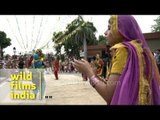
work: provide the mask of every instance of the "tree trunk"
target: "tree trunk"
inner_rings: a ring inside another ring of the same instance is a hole
[[[84,59],[87,60],[87,43],[85,34],[84,33],[83,43],[84,55]]]

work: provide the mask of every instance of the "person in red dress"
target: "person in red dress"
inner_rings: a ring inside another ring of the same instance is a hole
[[[55,77],[56,80],[58,80],[58,76],[59,68],[59,62],[58,57],[55,57],[54,61],[53,62],[53,70]]]
[[[99,54],[96,54],[95,67],[96,65],[96,75],[98,76],[102,76],[103,67],[104,63],[102,59],[100,58]]]

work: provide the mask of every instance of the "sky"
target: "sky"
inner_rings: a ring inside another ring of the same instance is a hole
[[[45,53],[50,52],[56,53],[54,52],[52,38],[53,32],[55,32],[64,31],[66,26],[73,20],[78,17],[76,16],[78,15],[0,15],[0,31],[4,31],[7,35],[7,37],[11,39],[11,43],[12,45],[4,49],[6,55],[7,54],[13,55],[13,47],[16,47],[16,54],[23,53],[30,51],[31,51],[35,48],[40,48],[44,46],[47,46],[43,50]],[[96,37],[100,36],[98,35],[103,35],[107,28],[108,24],[109,15],[82,15],[82,16],[86,22],[87,21],[93,22],[94,26],[97,28]],[[151,26],[155,24],[154,20],[159,16],[157,15],[133,15],[137,21],[143,33],[147,33],[151,32]]]

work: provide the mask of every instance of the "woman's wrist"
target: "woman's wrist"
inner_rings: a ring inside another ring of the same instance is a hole
[[[94,74],[95,76],[94,72],[90,71],[92,72],[88,72],[88,76],[87,74],[88,78],[91,78]]]
[[[96,88],[95,87],[99,81],[100,81],[96,75],[91,75],[93,76],[89,77],[89,81],[92,86],[92,87]]]

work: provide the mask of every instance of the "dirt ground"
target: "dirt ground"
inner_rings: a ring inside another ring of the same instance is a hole
[[[81,75],[81,74],[76,73],[72,74],[67,73],[63,73],[59,75],[59,80],[55,80],[53,74],[45,76],[46,80],[46,96],[52,96],[52,98],[50,98],[46,99],[46,104],[51,105],[106,105],[106,103],[103,99],[96,91],[94,88],[92,88],[88,81],[83,81]]]

